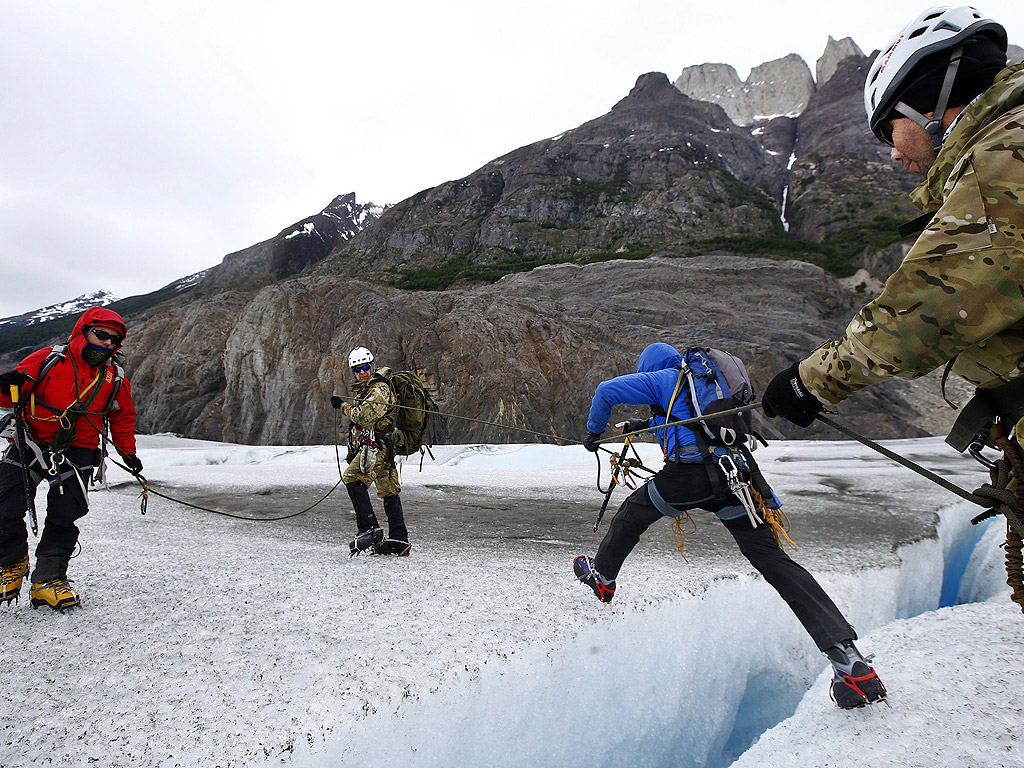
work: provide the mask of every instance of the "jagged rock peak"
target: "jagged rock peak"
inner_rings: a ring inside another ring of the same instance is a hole
[[[1017,45],[1009,44],[1007,54],[1008,64],[1015,64],[1024,61],[1024,48]]]
[[[839,62],[851,56],[863,56],[864,54],[852,38],[848,37],[836,41],[830,34],[823,53],[816,63],[815,80],[819,88],[830,79],[835,72]]]
[[[667,101],[679,101],[680,92],[671,83],[666,74],[659,72],[650,72],[640,76],[627,96],[615,105],[614,110],[630,104],[643,103],[663,103]]]
[[[807,64],[795,53],[764,63],[753,69],[745,81],[740,81],[734,68],[725,64],[703,64],[685,68],[675,82],[675,87],[689,97],[721,105],[734,123],[745,125],[783,115],[796,116],[803,110],[814,91],[814,82]]]

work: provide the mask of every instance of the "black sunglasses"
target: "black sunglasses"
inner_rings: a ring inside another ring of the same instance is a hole
[[[370,371],[372,367],[371,364],[362,364],[364,365],[352,366],[352,370],[354,373]]]
[[[889,146],[894,146],[893,137],[893,128],[891,119],[887,119],[878,124],[877,129],[877,136],[882,142]]]
[[[111,334],[101,330],[93,328],[89,330],[101,341],[107,341],[112,342],[116,345],[120,344],[122,340],[121,336],[115,334]]]

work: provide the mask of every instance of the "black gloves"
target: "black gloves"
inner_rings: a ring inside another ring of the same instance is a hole
[[[32,380],[29,376],[22,371],[18,370],[12,370],[0,374],[0,392],[8,396],[10,395],[10,388],[12,385],[20,389],[25,383]]]
[[[620,427],[620,434],[625,435],[629,433],[648,428],[649,419],[631,419],[615,426]]]
[[[143,470],[143,465],[140,459],[135,455],[126,455],[128,454],[122,456],[125,464],[133,473],[139,473]]]
[[[344,401],[338,396],[333,396],[330,398],[330,402],[333,408],[340,409]]]
[[[588,431],[583,441],[583,445],[588,451],[596,453],[599,449],[599,445],[597,442],[603,433],[596,433]]]
[[[777,374],[769,384],[762,398],[764,414],[771,417],[779,416],[801,427],[807,427],[812,424],[817,414],[823,410],[823,405],[815,396],[808,391],[799,376],[799,362],[793,364],[790,368]]]

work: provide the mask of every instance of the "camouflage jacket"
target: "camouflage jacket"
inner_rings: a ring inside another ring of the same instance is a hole
[[[921,210],[939,210],[888,281],[881,295],[857,313],[841,339],[827,341],[799,365],[801,380],[821,401],[835,405],[861,389],[894,376],[913,380],[956,358],[952,370],[977,386],[990,386],[1019,376],[1024,369],[1024,67],[1022,63],[1002,70],[991,87],[966,109],[945,141],[923,184],[910,197]]]
[[[355,424],[364,428],[373,428],[379,431],[387,431],[393,426],[394,414],[396,404],[395,396],[388,379],[391,372],[389,368],[383,367],[378,369],[367,383],[355,382],[353,392],[357,402],[343,404],[340,411]]]

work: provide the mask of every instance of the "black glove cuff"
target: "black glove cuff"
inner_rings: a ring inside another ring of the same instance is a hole
[[[799,375],[799,361],[773,378],[765,392],[762,402],[765,414],[770,417],[779,416],[801,427],[807,427],[812,424],[817,414],[823,410],[823,405],[805,386]]]

